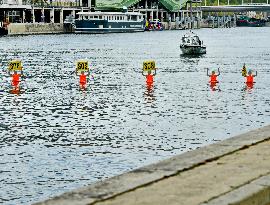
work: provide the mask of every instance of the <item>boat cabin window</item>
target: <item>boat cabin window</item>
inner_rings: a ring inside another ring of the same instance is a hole
[[[98,16],[94,16],[94,19],[98,19]]]
[[[99,16],[99,19],[102,19],[102,16]]]
[[[193,38],[192,41],[193,44],[198,45],[199,43],[199,38],[197,36]]]
[[[135,15],[131,15],[131,20],[133,21],[137,21],[137,16]]]

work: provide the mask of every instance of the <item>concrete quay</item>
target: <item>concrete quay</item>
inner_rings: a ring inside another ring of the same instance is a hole
[[[155,164],[149,165],[115,177],[99,182],[89,186],[66,193],[43,202],[38,203],[35,205],[84,205],[89,204],[108,205],[135,204],[146,205],[150,204],[193,205],[270,205],[270,125],[265,127],[213,144],[161,161]]]
[[[54,34],[65,33],[64,25],[60,23],[13,23],[8,26],[8,35],[23,35],[42,34]]]

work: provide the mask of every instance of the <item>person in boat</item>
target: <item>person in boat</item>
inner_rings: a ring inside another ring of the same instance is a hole
[[[212,71],[211,75],[209,74],[209,70],[207,67],[207,76],[211,77],[210,78],[210,81],[208,82],[213,83],[218,83],[217,76],[221,75],[220,74],[220,71],[218,67],[218,74],[215,73],[215,71]]]
[[[257,70],[255,75],[254,76],[251,70],[249,70],[248,73],[249,74],[245,76],[246,78],[246,84],[253,84],[254,82],[254,77],[258,76],[257,75]]]
[[[184,44],[186,43],[186,38],[182,38],[183,45]]]

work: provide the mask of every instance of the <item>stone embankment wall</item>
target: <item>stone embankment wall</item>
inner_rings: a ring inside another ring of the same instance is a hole
[[[92,204],[99,205],[117,205],[121,204],[136,205],[149,205],[149,204],[162,205],[166,204],[185,205],[270,205],[270,126],[266,126],[211,145],[178,155],[151,165],[146,166],[118,176],[75,190],[65,193],[61,195],[36,204],[37,205],[88,205]]]
[[[59,23],[11,23],[8,27],[8,35],[30,34],[45,34],[60,33],[64,33],[64,28],[63,24]]]
[[[66,33],[70,33],[75,32],[73,28],[69,26],[65,28],[63,24],[61,23],[10,23],[8,27],[8,35],[19,35],[40,34],[49,34]],[[184,24],[178,24],[175,22],[169,22],[171,23],[166,22],[162,22],[162,26],[163,25],[165,30],[191,29],[193,27],[194,29],[199,28],[201,27],[201,22],[199,22],[195,21],[192,26],[191,22],[188,22]],[[202,27],[207,27],[209,26],[203,26],[202,24]]]

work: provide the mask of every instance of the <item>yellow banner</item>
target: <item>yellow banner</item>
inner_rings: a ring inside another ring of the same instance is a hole
[[[22,65],[20,60],[11,60],[13,61],[9,62],[9,66],[8,67],[9,71],[22,71]]]
[[[143,64],[143,71],[148,71],[155,70],[156,69],[155,65],[155,61],[144,61]]]
[[[81,72],[81,71],[88,72],[89,70],[88,61],[84,60],[79,60],[81,61],[77,61],[76,68],[77,73],[78,71]]]

